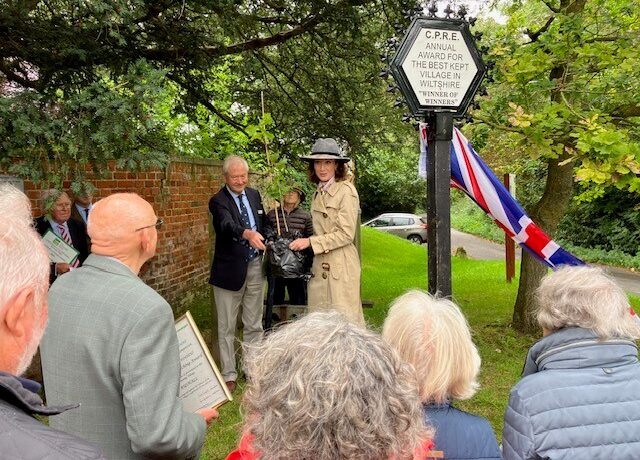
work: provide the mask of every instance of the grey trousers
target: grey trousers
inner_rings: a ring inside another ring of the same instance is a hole
[[[233,291],[214,286],[214,297],[217,310],[218,332],[218,338],[222,375],[225,381],[237,380],[237,376],[235,352],[235,331],[239,309],[242,304],[243,342],[254,343],[260,340],[263,332],[262,325],[264,294],[264,278],[262,273],[261,258],[256,256],[248,265],[246,281],[239,291]]]

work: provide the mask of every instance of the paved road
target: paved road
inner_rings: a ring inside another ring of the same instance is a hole
[[[452,229],[451,232],[451,243],[452,253],[455,253],[457,248],[463,247],[466,252],[468,257],[475,259],[492,260],[504,260],[504,245],[497,244],[481,238]],[[640,296],[640,274],[629,270],[614,267],[604,266],[602,267],[613,276],[622,287],[628,292]],[[516,258],[519,259],[521,254],[521,249],[516,246]]]

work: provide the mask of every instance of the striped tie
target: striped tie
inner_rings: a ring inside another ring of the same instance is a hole
[[[58,223],[57,227],[58,226],[59,233],[63,240],[68,244],[73,247],[73,244],[70,236],[66,230],[65,226]],[[69,265],[74,268],[75,268],[79,266],[79,260],[77,257],[74,262]]]
[[[243,201],[244,193],[238,194],[238,199],[240,211],[241,220],[243,225],[247,230],[252,228],[249,217],[248,211]],[[250,261],[258,255],[258,251],[254,248],[250,246],[247,240],[243,240],[243,242],[248,248],[248,254],[245,261]]]

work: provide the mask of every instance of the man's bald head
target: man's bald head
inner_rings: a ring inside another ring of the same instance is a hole
[[[88,233],[92,242],[92,252],[96,254],[116,257],[124,255],[128,256],[132,255],[132,251],[140,250],[140,243],[150,239],[153,247],[147,258],[153,256],[157,234],[153,226],[157,218],[152,206],[140,196],[134,193],[116,193],[98,201],[93,207],[88,222]],[[142,248],[148,252],[150,248]]]

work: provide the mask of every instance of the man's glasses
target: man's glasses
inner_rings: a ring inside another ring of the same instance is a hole
[[[153,227],[160,228],[164,223],[163,219],[159,218],[158,218],[155,224],[149,225],[142,227],[138,228],[135,230],[136,232],[144,229]]]

